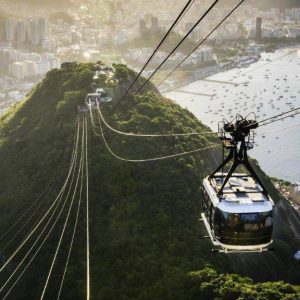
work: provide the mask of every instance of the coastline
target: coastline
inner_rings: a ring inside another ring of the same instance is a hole
[[[271,116],[287,110],[290,104],[299,106],[299,101],[295,94],[300,93],[298,82],[298,77],[300,65],[299,57],[295,52],[291,58],[280,59],[269,67],[263,68],[256,71],[256,67],[262,65],[258,62],[254,64],[255,76],[249,76],[247,84],[243,83],[234,88],[224,87],[225,83],[217,88],[211,88],[215,79],[222,81],[230,79],[243,73],[243,69],[233,68],[223,72],[219,72],[214,76],[208,80],[196,80],[192,83],[183,86],[181,91],[174,91],[168,92],[165,96],[173,100],[178,104],[188,109],[200,120],[215,131],[217,122],[222,118],[230,114],[255,112],[262,118],[266,116]],[[283,179],[291,182],[300,181],[299,173],[296,166],[300,164],[300,152],[298,140],[300,140],[299,132],[296,127],[290,129],[283,134],[264,136],[261,135],[271,128],[259,128],[258,133],[262,136],[258,136],[256,143],[259,147],[253,150],[251,156],[258,160],[263,169],[271,176]],[[261,53],[262,56],[261,61],[269,61],[271,62],[280,56],[277,52],[284,54],[285,49],[299,48],[299,45],[281,45],[276,49],[276,53]],[[274,123],[271,129],[280,130],[280,128],[296,125],[298,118],[291,118],[282,122]],[[209,90],[214,90],[215,95],[204,95],[200,93]],[[267,80],[271,88],[266,90],[262,82]],[[245,70],[247,73],[253,69],[251,63]],[[280,164],[274,164],[275,161],[280,161],[285,158]],[[260,113],[256,112],[259,106]]]
[[[187,71],[185,75],[189,78],[185,81],[179,80],[172,83],[173,84],[165,85],[160,91],[162,94],[174,91],[179,88],[181,88],[192,83],[205,79],[216,74],[229,71],[238,68],[243,69],[241,68],[246,68],[259,61],[262,57],[262,53],[273,53],[278,50],[284,49],[288,47],[295,47],[298,45],[300,48],[300,40],[295,41],[291,42],[290,41],[277,43],[276,46],[274,44],[266,43],[257,45],[258,49],[254,56],[248,57],[243,61],[237,61],[237,59],[230,63],[224,64],[219,64],[213,65],[209,67],[200,68],[194,71]],[[207,69],[211,68],[211,70]]]

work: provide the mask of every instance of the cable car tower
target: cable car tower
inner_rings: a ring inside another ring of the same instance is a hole
[[[229,122],[225,120],[219,123],[219,137],[223,145],[223,161],[211,175],[204,179],[203,184],[204,189],[202,205],[204,211],[201,216],[213,245],[221,249],[213,249],[219,252],[260,252],[268,250],[268,246],[272,243],[272,237],[273,223],[272,214],[274,204],[262,182],[254,170],[249,162],[247,151],[254,147],[254,130],[259,127],[255,115],[253,119],[244,118],[238,114],[235,119]],[[240,165],[244,167],[248,174],[244,173],[234,173]],[[227,173],[223,172],[225,168],[231,161],[232,163]],[[224,160],[224,155],[225,151],[229,151],[228,155]]]

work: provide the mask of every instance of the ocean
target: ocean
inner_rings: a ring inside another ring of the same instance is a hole
[[[179,88],[180,92],[176,91],[169,92],[164,95],[190,111],[200,120],[214,131],[218,129],[218,123],[224,119],[231,120],[236,114],[240,114],[244,117],[253,112],[255,113],[258,121],[292,109],[300,106],[300,50],[280,59],[277,59],[294,50],[300,49],[300,45],[298,48],[287,48],[278,50],[273,53],[263,53],[259,61],[245,68],[236,68],[187,85]],[[300,114],[292,118],[288,118],[257,129],[254,149],[249,151],[249,155],[257,160],[262,168],[268,175],[294,182],[300,182]]]

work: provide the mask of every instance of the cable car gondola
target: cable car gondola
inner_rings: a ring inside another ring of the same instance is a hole
[[[250,164],[247,155],[247,151],[253,148],[254,142],[254,135],[253,130],[259,126],[256,120],[247,120],[238,115],[232,122],[223,121],[219,125],[219,137],[223,144],[223,154],[226,148],[229,152],[227,157],[215,171],[203,181],[203,197],[202,201],[203,211],[201,217],[208,232],[210,238],[217,252],[260,252],[270,250],[268,247],[272,244],[273,221],[272,217],[274,204],[261,181]],[[249,174],[244,173],[235,173],[238,166],[242,166],[247,170]],[[224,168],[232,160],[232,165],[227,173],[223,172]]]
[[[85,100],[85,104],[89,109],[89,107],[92,109],[97,109],[97,103],[105,102],[109,102],[112,101],[112,98],[107,91],[102,88],[97,88],[96,91],[96,93],[92,93],[87,95]]]
[[[101,101],[101,95],[97,93],[92,93],[87,95],[85,100],[85,104],[87,107],[91,107],[92,109],[96,109],[97,105],[98,104],[96,103]]]

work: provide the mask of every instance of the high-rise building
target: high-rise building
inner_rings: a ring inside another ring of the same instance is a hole
[[[3,66],[8,66],[8,65],[10,62],[10,49],[1,49],[0,52],[0,65]]]
[[[153,15],[149,13],[148,13],[144,15],[144,19],[146,23],[146,24],[150,24],[153,17]]]
[[[300,183],[291,183],[290,187],[289,196],[292,201],[296,204],[300,205]]]
[[[144,19],[141,19],[139,24],[139,28],[140,36],[142,36],[147,32],[147,28],[146,23]]]
[[[23,80],[24,78],[24,64],[21,62],[15,62],[11,64],[9,68],[10,74],[19,80]]]
[[[5,41],[6,39],[6,20],[2,17],[0,17],[0,42]]]
[[[37,63],[33,61],[27,60],[23,62],[24,66],[24,76],[25,78],[37,76],[38,74],[38,70]]]
[[[155,32],[159,31],[159,27],[158,18],[156,17],[152,17],[151,22],[151,29],[154,33]]]
[[[39,18],[38,22],[39,38],[41,42],[46,39],[46,19],[44,18]]]
[[[108,16],[108,20],[110,23],[114,23],[115,21],[115,17],[116,3],[113,1],[108,1],[107,3],[109,11]]]
[[[262,18],[258,17],[257,16],[256,23],[256,39],[261,39],[262,37]]]
[[[29,19],[28,28],[28,39],[31,44],[31,45],[36,46],[38,45],[40,40],[39,35],[39,30],[37,22],[32,18]]]
[[[46,60],[41,61],[37,62],[37,65],[38,75],[44,75],[48,72],[50,71],[51,67],[50,62]]]
[[[25,23],[23,20],[19,20],[17,24],[17,40],[19,44],[23,44],[26,40]]]
[[[12,19],[7,19],[6,22],[6,40],[10,42],[14,41],[15,37],[15,21]]]

